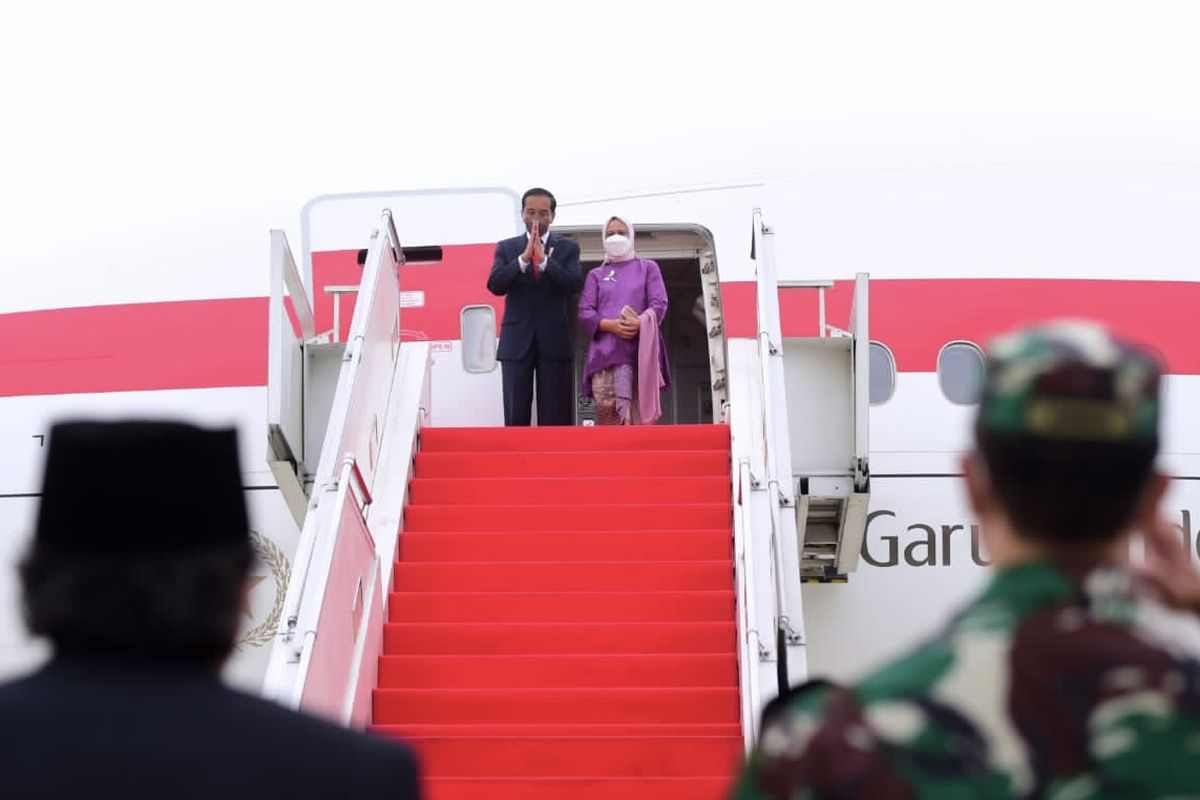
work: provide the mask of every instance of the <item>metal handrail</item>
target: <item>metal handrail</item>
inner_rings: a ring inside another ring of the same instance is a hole
[[[362,505],[363,507],[371,505],[373,501],[373,497],[370,489],[353,454],[347,454],[343,461],[344,465],[349,465],[351,475],[355,480],[363,499]]]
[[[757,337],[761,386],[760,405],[762,414],[765,478],[765,486],[768,493],[772,563],[771,573],[776,607],[776,650],[779,690],[783,693],[788,687],[788,664],[787,643],[792,631],[783,586],[784,560],[782,542],[779,534],[782,493],[780,487],[776,457],[774,412],[769,397],[774,381],[775,358],[781,355],[782,339],[779,317],[777,282],[772,259],[768,256],[762,236],[769,231],[763,222],[761,210],[754,209],[754,248],[757,264],[756,308],[758,325]]]
[[[774,458],[774,448],[772,442],[774,434],[773,413],[770,402],[765,399],[771,386],[770,365],[771,356],[769,341],[765,347],[760,337],[759,357],[761,366],[761,378],[763,385],[763,432],[766,479],[764,483],[768,495],[770,528],[770,539],[772,559],[771,572],[776,611],[776,640],[778,679],[780,693],[788,688],[788,670],[787,635],[790,630],[790,620],[787,613],[784,595],[782,572],[784,560],[779,532],[779,483]]]
[[[289,646],[286,653],[272,654],[267,680],[271,679],[273,669],[280,669],[280,680],[293,663],[296,669],[277,690],[291,693],[286,702],[298,707],[311,656],[317,621],[332,555],[337,541],[336,534],[343,498],[351,493],[350,481],[358,483],[362,504],[356,501],[357,512],[365,521],[364,508],[373,502],[369,484],[347,444],[348,415],[357,383],[361,378],[362,344],[375,309],[367,304],[352,319],[349,344],[341,367],[309,504],[309,513],[300,537],[295,569],[288,583],[278,641]],[[381,280],[398,292],[398,282],[380,275],[386,268],[387,254],[376,251],[379,256],[369,262],[359,289],[370,297]],[[377,228],[372,234],[372,247],[378,249],[380,232]]]
[[[835,281],[828,279],[788,279],[784,280],[777,280],[776,284],[779,289],[816,289],[818,294],[818,336],[823,338],[828,336],[826,320],[826,290],[834,287]]]
[[[383,216],[385,217],[387,233],[389,237],[389,242],[393,250],[393,255],[397,267],[404,266],[406,262],[406,257],[394,223],[393,215],[390,209],[384,209]]]
[[[340,343],[341,313],[341,299],[343,294],[356,294],[359,290],[359,286],[341,285],[327,285],[322,289],[325,293],[333,296],[333,304],[332,343]]]
[[[292,301],[294,310],[304,339],[312,339],[315,335],[315,320],[307,290],[295,262],[285,235],[283,231],[274,229],[270,231],[272,267],[281,277],[288,296]]]
[[[742,634],[742,644],[739,648],[739,660],[743,698],[753,698],[752,702],[742,702],[742,722],[744,743],[748,751],[753,744],[758,731],[761,708],[757,700],[760,696],[758,667],[757,662],[761,649],[757,620],[757,603],[754,591],[748,587],[748,576],[754,575],[753,549],[747,541],[747,535],[751,528],[751,515],[748,500],[753,485],[748,459],[742,458],[738,464],[738,479],[734,487],[737,494],[735,500],[740,522],[734,529],[735,576]]]

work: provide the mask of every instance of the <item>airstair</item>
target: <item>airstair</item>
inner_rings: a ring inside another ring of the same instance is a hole
[[[845,329],[825,324],[823,311],[814,337],[783,337],[778,294],[815,291],[823,300],[828,284],[776,281],[773,234],[756,211],[753,259],[758,273],[757,337],[729,342],[729,401],[722,424],[625,429],[444,429],[430,426],[430,342],[402,341],[399,275],[406,259],[392,214],[384,212],[369,238],[348,337],[316,331],[310,295],[282,232],[273,232],[268,460],[302,532],[263,691],[277,701],[348,725],[409,738],[431,766],[432,797],[720,797],[727,790],[739,747],[751,744],[761,708],[782,687],[806,679],[801,585],[804,580],[837,580],[852,571],[865,525],[868,484],[866,425],[866,275],[853,282],[854,310]],[[688,758],[666,740],[699,730],[706,759]],[[501,748],[506,757],[469,757],[478,744]],[[541,748],[571,764],[550,769],[535,753]],[[536,500],[547,481],[559,481],[553,504]]]

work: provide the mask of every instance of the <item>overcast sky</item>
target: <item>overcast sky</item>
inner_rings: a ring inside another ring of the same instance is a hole
[[[802,170],[999,163],[1200,163],[1200,3],[1155,1],[785,0],[514,3],[503,0],[276,2],[271,0],[0,0],[0,312],[92,302],[266,292],[266,229],[285,226],[295,238],[300,206],[316,194],[450,185],[549,185],[562,196]]]

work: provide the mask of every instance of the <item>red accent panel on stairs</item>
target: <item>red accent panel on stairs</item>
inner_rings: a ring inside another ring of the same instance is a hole
[[[379,734],[405,737],[421,754],[430,800],[535,800],[570,797],[585,800],[647,800],[651,798],[711,800],[726,797],[742,753],[737,672],[729,472],[729,435],[725,425],[423,430],[395,567],[372,725]]]

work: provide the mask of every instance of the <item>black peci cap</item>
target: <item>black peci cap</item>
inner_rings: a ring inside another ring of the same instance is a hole
[[[237,432],[233,429],[207,429],[180,422],[127,420],[110,422],[74,421],[55,424],[50,432],[35,539],[38,548],[92,555],[158,555],[237,543],[248,539],[248,519],[239,466]]]

